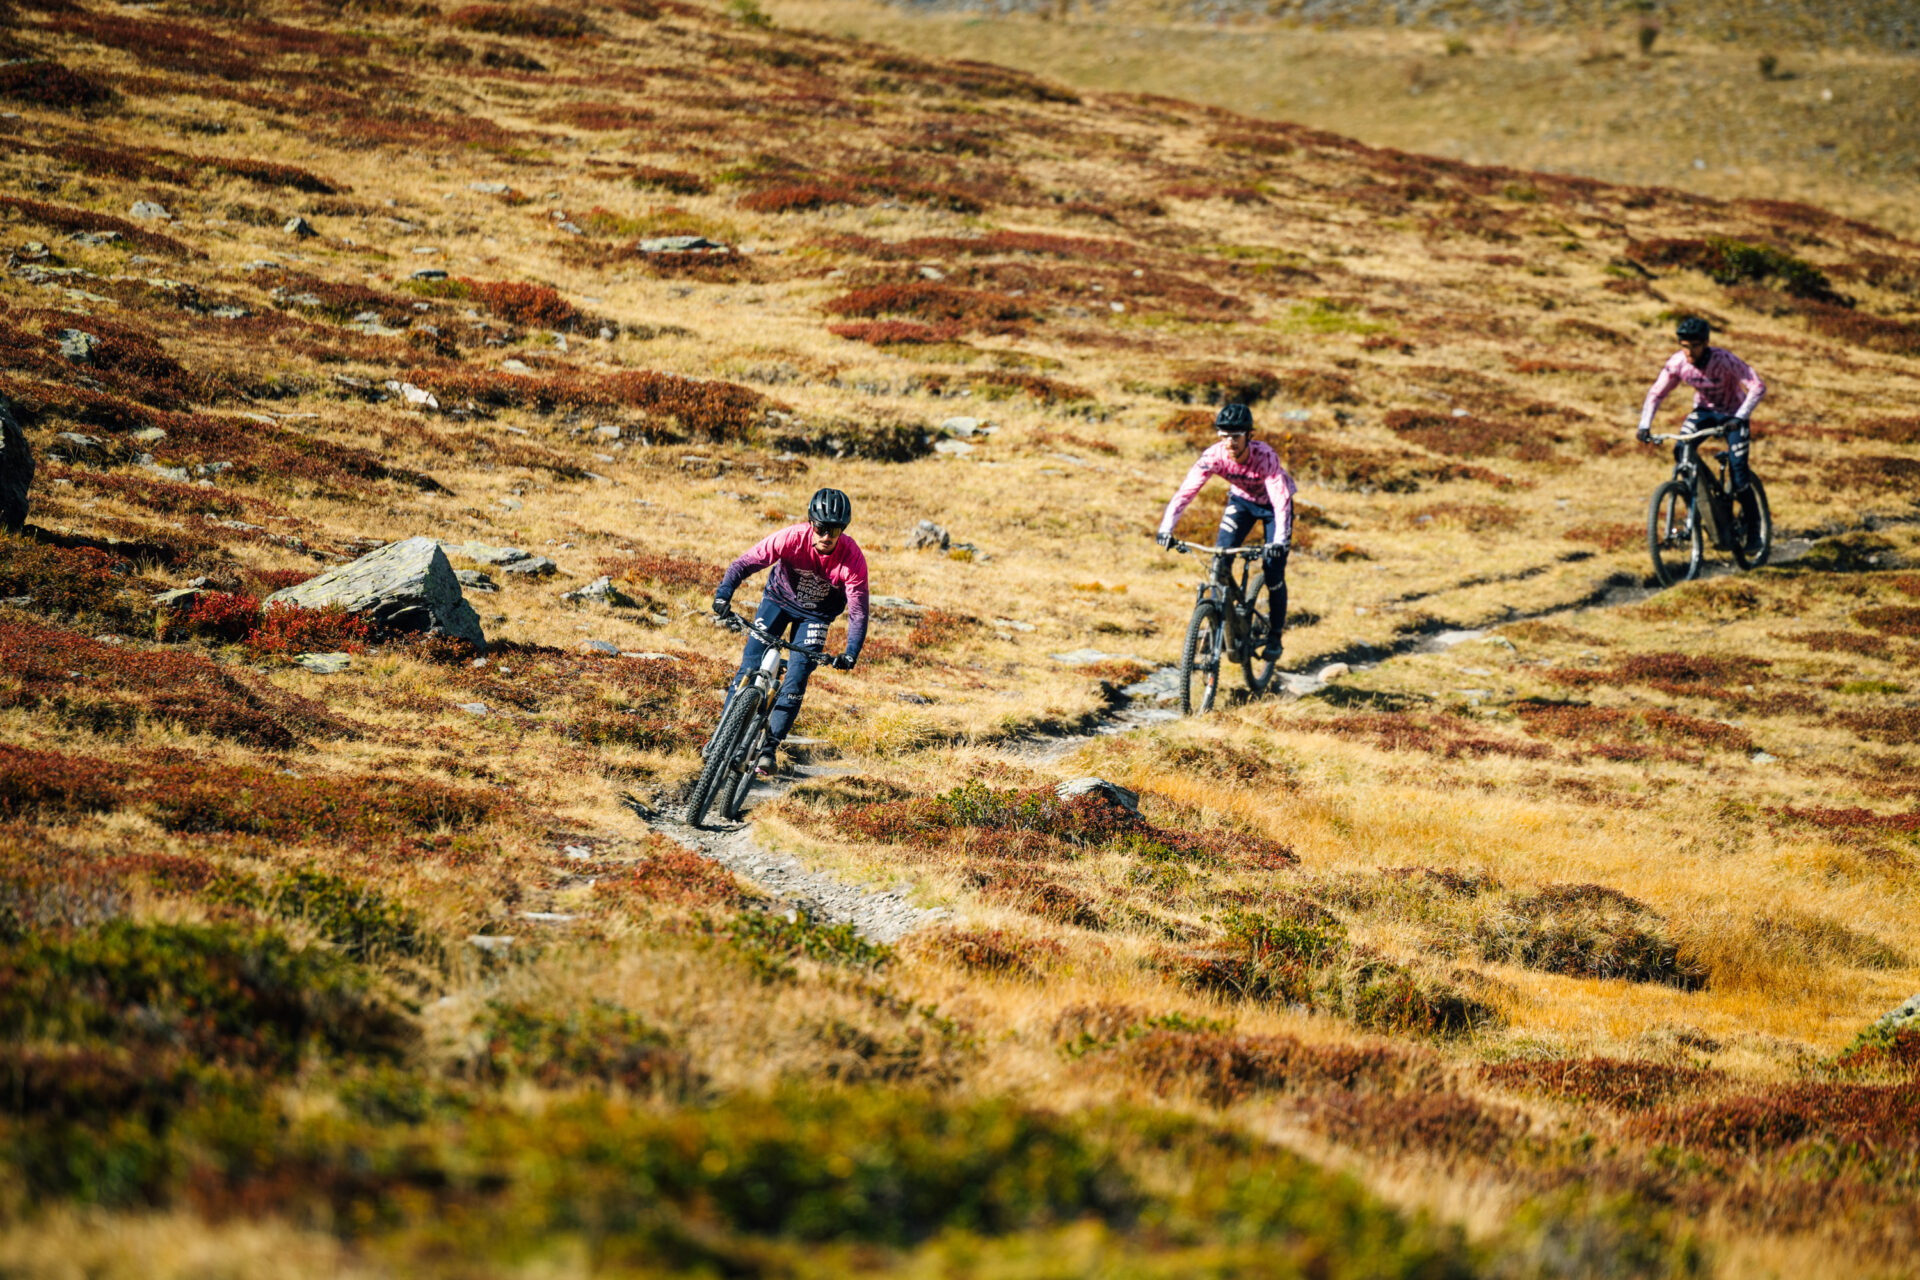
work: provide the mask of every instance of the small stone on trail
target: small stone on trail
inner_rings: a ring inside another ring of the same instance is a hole
[[[637,602],[613,586],[610,577],[603,575],[582,587],[562,594],[562,601],[583,602],[598,602],[614,608],[637,608]]]
[[[1317,678],[1323,682],[1330,681],[1350,674],[1350,665],[1340,662],[1335,662],[1325,666],[1317,674]]]
[[[1072,799],[1083,795],[1098,794],[1134,813],[1138,812],[1139,794],[1099,777],[1088,776],[1060,782],[1055,788],[1056,794],[1063,799]]]
[[[295,664],[315,674],[336,674],[349,668],[352,664],[351,656],[345,653],[310,653],[300,655],[294,659]]]

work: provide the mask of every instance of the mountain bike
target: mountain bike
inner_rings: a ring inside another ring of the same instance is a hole
[[[755,760],[767,741],[767,726],[774,699],[784,679],[789,652],[793,661],[821,662],[820,654],[778,637],[756,622],[734,616],[726,624],[735,631],[751,631],[767,645],[759,666],[730,696],[714,731],[703,749],[705,763],[686,804],[686,822],[697,827],[703,822],[710,807],[718,800],[722,820],[736,821],[756,779]]]
[[[1263,547],[1224,548],[1178,541],[1169,544],[1176,552],[1205,554],[1213,558],[1209,577],[1197,587],[1196,601],[1182,655],[1180,681],[1182,714],[1204,713],[1212,708],[1218,688],[1222,658],[1240,664],[1247,687],[1254,697],[1264,693],[1272,678],[1276,661],[1259,657],[1272,627],[1285,625],[1270,617],[1270,599],[1263,574],[1254,572],[1252,562],[1262,558]]]
[[[1697,431],[1652,437],[1652,442],[1679,444],[1672,478],[1655,489],[1648,507],[1648,543],[1656,578],[1662,587],[1698,577],[1704,564],[1704,544],[1709,537],[1717,550],[1728,551],[1741,569],[1761,568],[1770,556],[1773,530],[1764,487],[1757,474],[1750,474],[1750,489],[1738,495],[1731,491],[1731,471],[1724,452],[1701,455],[1697,442],[1726,435],[1724,425]]]

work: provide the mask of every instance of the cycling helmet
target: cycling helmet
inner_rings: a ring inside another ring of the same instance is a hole
[[[1232,403],[1224,405],[1219,411],[1214,422],[1216,432],[1223,434],[1240,434],[1250,432],[1254,426],[1249,408],[1244,404]]]
[[[1707,341],[1711,334],[1711,327],[1707,321],[1697,316],[1689,316],[1681,319],[1676,326],[1676,336],[1681,342]]]
[[[808,508],[808,521],[816,525],[832,525],[844,528],[851,523],[852,507],[850,499],[844,492],[831,488],[822,488],[813,495]]]

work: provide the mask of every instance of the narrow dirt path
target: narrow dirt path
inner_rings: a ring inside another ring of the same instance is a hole
[[[849,924],[871,942],[893,943],[915,930],[948,917],[946,910],[916,908],[906,901],[912,886],[900,885],[881,892],[846,883],[825,872],[810,869],[794,855],[761,845],[753,821],[727,825],[709,818],[709,826],[697,828],[683,822],[678,813],[661,812],[643,820],[656,831],[764,889],[772,898],[804,910],[810,918],[836,924]],[[749,795],[748,812],[782,795],[809,778],[859,773],[859,766],[845,762],[825,765],[792,764],[778,777],[757,783]]]

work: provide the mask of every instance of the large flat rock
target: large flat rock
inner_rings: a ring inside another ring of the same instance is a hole
[[[364,616],[382,631],[451,636],[484,648],[485,641],[478,615],[464,598],[460,582],[439,543],[434,538],[416,537],[388,545],[318,577],[271,595],[266,604],[285,603],[314,609],[337,604],[352,613]]]

